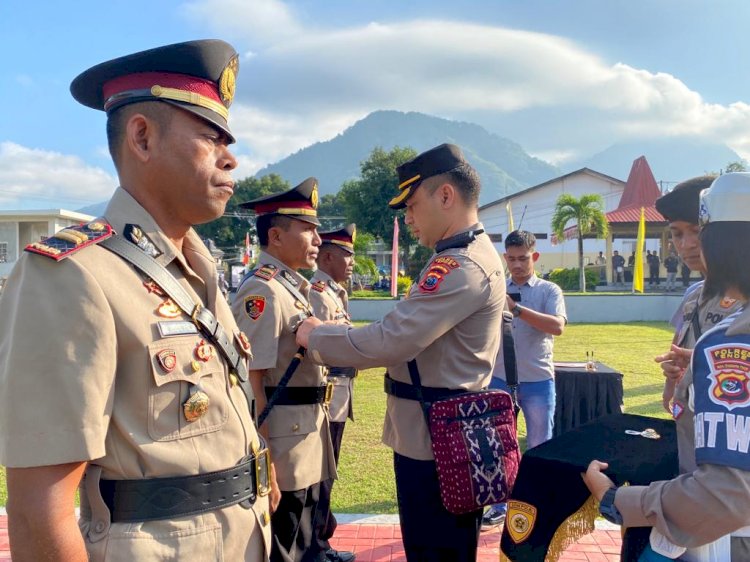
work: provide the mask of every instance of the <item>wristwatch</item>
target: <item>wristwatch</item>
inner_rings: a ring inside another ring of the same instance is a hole
[[[516,303],[514,307],[511,310],[511,312],[515,318],[519,317],[522,311],[522,307]]]
[[[615,497],[617,489],[616,487],[612,487],[606,491],[600,502],[599,510],[601,515],[609,522],[619,525],[623,525],[623,519],[621,514],[614,504]]]

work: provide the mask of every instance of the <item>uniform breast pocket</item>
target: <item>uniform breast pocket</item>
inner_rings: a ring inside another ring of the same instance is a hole
[[[228,421],[229,409],[225,368],[215,346],[195,336],[162,339],[152,343],[148,346],[153,382],[148,399],[148,433],[155,441],[169,441],[196,436],[219,430]]]

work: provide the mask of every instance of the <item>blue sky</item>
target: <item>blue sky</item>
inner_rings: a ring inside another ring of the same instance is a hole
[[[747,69],[745,36],[750,4],[744,0],[701,2],[694,0],[571,0],[413,1],[357,0],[140,0],[100,2],[81,0],[75,2],[0,0],[0,208],[76,208],[106,199],[118,182],[106,151],[103,114],[78,105],[69,95],[69,81],[89,66],[116,56],[172,42],[213,36],[230,41],[242,55],[237,95],[231,117],[240,163],[236,176],[240,178],[313,142],[329,139],[375,109],[415,110],[454,119],[470,120],[522,144],[526,151],[556,163],[597,153],[618,140],[680,135],[725,142],[745,158],[750,157],[750,74]]]

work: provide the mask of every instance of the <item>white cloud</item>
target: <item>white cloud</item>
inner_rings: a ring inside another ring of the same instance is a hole
[[[290,9],[282,2],[278,0],[196,0],[188,2],[181,7],[185,17],[194,22],[210,26],[221,31],[223,35],[230,34],[243,38],[247,41],[264,43],[298,33],[300,27]]]
[[[80,157],[26,147],[8,141],[0,142],[0,205],[6,208],[15,207],[22,208],[47,206],[51,207],[66,204],[68,208],[76,209],[89,204],[101,202],[110,196],[117,184],[117,180],[102,169],[87,165]]]
[[[252,175],[267,164],[275,162],[302,148],[314,143],[330,139],[364,114],[359,114],[328,112],[319,112],[312,116],[307,116],[291,113],[278,113],[265,111],[242,104],[234,104],[231,109],[230,125],[239,142],[250,148],[250,154],[237,153],[239,164],[233,175],[238,179]]]
[[[302,25],[291,10],[278,0],[247,2],[240,0],[193,0],[185,10],[216,24],[216,29],[240,31],[237,35],[240,49],[253,48],[253,56],[243,58],[237,97],[251,117],[233,118],[234,131],[251,146],[253,161],[282,156],[339,131],[359,117],[378,109],[417,111],[460,119],[470,115],[472,120],[519,142],[535,153],[564,154],[594,152],[620,140],[681,135],[727,143],[745,157],[750,157],[750,105],[740,102],[727,106],[708,103],[673,75],[636,68],[624,63],[608,61],[573,41],[552,35],[458,21],[423,20],[370,24],[339,29]]]

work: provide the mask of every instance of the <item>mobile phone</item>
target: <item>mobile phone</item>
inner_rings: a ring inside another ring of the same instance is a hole
[[[515,302],[521,302],[521,296],[520,292],[515,292],[513,293],[508,293],[508,296]]]

